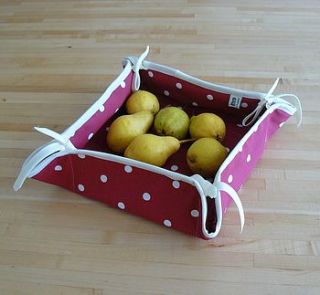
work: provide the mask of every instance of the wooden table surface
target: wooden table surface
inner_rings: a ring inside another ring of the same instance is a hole
[[[262,294],[320,294],[320,135],[320,4],[319,0],[255,1],[164,0],[150,1],[85,1],[1,0],[0,5],[0,294],[95,294]],[[49,140],[33,130],[33,126],[43,126],[61,132],[88,108],[121,71],[121,59],[128,55],[137,55],[143,51],[147,43],[151,46],[150,60],[177,68],[205,80],[251,90],[267,91],[277,76],[284,78],[275,93],[290,92],[299,95],[303,106],[304,124],[298,130],[293,119],[278,132],[267,147],[263,157],[240,193],[246,213],[246,224],[243,233],[239,233],[238,214],[233,206],[227,215],[219,237],[211,241],[196,239],[86,199],[60,188],[29,179],[19,192],[12,191],[12,184],[25,157],[34,149]]]

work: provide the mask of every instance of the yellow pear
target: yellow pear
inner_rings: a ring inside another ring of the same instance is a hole
[[[147,91],[143,90],[139,90],[130,95],[126,103],[126,109],[128,114],[131,114],[142,111],[149,111],[154,114],[158,112],[160,107],[159,102],[156,96],[153,94]]]
[[[158,135],[163,135],[176,137],[178,139],[183,139],[187,137],[189,126],[190,120],[188,115],[181,109],[177,107],[166,107],[161,109],[155,117],[154,126],[155,130]]]
[[[193,143],[189,148],[187,152],[187,163],[192,172],[202,175],[204,177],[212,177],[217,170],[225,159],[227,155],[227,150],[220,142],[213,138],[200,138]]]
[[[190,136],[193,138],[213,137],[214,138],[221,142],[224,138],[226,133],[226,127],[224,121],[218,116],[212,113],[202,113],[200,114],[192,117],[191,120],[189,128]]]
[[[153,122],[153,113],[146,111],[135,113],[131,115],[124,115],[117,118],[111,125],[107,134],[107,144],[110,150],[116,153],[123,153],[132,140],[137,136],[146,133],[151,126]]]
[[[124,156],[133,159],[158,166],[163,166],[169,157],[180,149],[180,142],[175,137],[167,136],[159,136],[152,134],[143,134],[136,137],[129,145],[125,151]]]

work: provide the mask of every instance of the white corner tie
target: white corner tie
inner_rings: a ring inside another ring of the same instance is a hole
[[[226,192],[233,201],[235,204],[238,210],[240,221],[240,234],[243,230],[244,225],[245,221],[245,218],[243,206],[239,196],[237,192],[229,185],[223,182],[216,182],[212,185],[215,185],[218,191],[221,191]]]
[[[149,46],[147,46],[145,51],[140,55],[137,61],[133,67],[134,75],[132,85],[132,91],[134,92],[138,90],[139,90],[141,81],[139,73],[139,71],[142,65],[144,59],[145,59],[149,52]]]
[[[49,156],[55,153],[66,150],[73,154],[76,150],[76,149],[69,139],[56,132],[46,128],[35,127],[33,128],[39,132],[54,138],[54,140],[38,149],[35,153],[30,154],[28,158],[26,159],[16,180],[12,188],[16,191],[20,189],[24,182],[29,176],[33,169],[41,162]]]
[[[296,111],[296,116],[297,124],[298,128],[301,125],[302,121],[302,108],[301,103],[299,99],[296,95],[292,94],[287,94],[273,95],[273,93],[278,84],[281,78],[277,78],[273,85],[268,92],[265,97],[261,99],[256,108],[242,120],[242,125],[245,126],[249,126],[253,124],[260,114],[264,107],[268,109],[271,105],[276,104],[283,106],[285,108],[289,107],[292,105],[295,107]],[[293,99],[291,104],[290,101],[283,99],[285,97],[290,98],[294,98]]]
[[[249,126],[253,124],[260,114],[263,109],[267,103],[269,98],[272,94],[276,88],[280,80],[280,78],[277,78],[276,80],[264,98],[260,101],[255,109],[242,120],[242,125],[245,126]]]
[[[196,174],[190,177],[194,178],[199,183],[205,195],[213,199],[217,198],[219,190],[220,191],[226,192],[233,201],[238,209],[240,221],[240,232],[242,232],[244,226],[245,220],[244,210],[242,204],[242,203],[237,192],[229,185],[225,183],[220,181],[216,181],[212,183],[208,181],[198,174]]]
[[[268,108],[272,103],[274,103],[287,107],[289,103],[290,105],[290,100],[287,99],[289,98],[293,98],[291,104],[295,107],[296,111],[296,121],[297,127],[300,127],[302,123],[302,106],[300,100],[296,95],[288,93],[289,94],[282,94],[270,97],[272,98],[268,100],[271,101],[268,103],[266,107]],[[286,99],[283,98],[288,98]]]

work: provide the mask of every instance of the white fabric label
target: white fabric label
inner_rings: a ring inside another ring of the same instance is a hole
[[[229,100],[228,106],[230,107],[237,108],[239,109],[241,105],[242,97],[233,95],[231,93]]]

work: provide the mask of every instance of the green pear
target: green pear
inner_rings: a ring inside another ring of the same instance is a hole
[[[225,147],[217,140],[213,138],[200,138],[193,143],[189,148],[187,152],[187,163],[191,171],[194,173],[200,174],[204,177],[212,177],[217,170],[225,159],[228,153]]]
[[[143,134],[136,137],[129,145],[126,149],[124,155],[126,157],[144,162],[158,166],[163,166],[169,157],[180,149],[180,142],[175,137],[169,136],[159,136],[152,134]]]
[[[124,115],[117,118],[111,125],[107,134],[107,145],[111,151],[119,154],[123,153],[132,140],[137,136],[146,133],[151,126],[153,122],[153,113],[146,111],[141,111],[143,112],[138,112],[131,115]]]
[[[155,130],[158,135],[172,136],[178,139],[182,139],[186,138],[188,134],[189,124],[190,122],[189,117],[182,109],[175,107],[165,107],[158,112],[155,118],[154,125]]]

